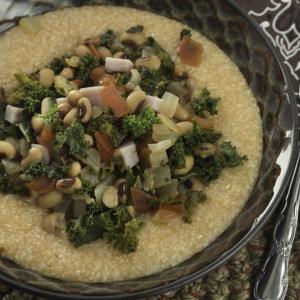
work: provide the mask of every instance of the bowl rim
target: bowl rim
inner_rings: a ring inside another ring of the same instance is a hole
[[[264,218],[260,218],[244,236],[234,246],[227,250],[225,255],[220,256],[211,262],[201,270],[194,272],[174,281],[168,283],[161,286],[158,286],[135,292],[128,292],[123,294],[107,295],[96,295],[67,293],[48,290],[20,281],[0,272],[0,282],[19,290],[32,294],[53,299],[87,299],[91,300],[102,299],[140,299],[144,297],[154,296],[171,290],[175,290],[200,278],[212,271],[227,261],[233,256],[252,239],[255,234],[262,228],[269,219],[281,201],[282,198],[290,181],[295,165],[297,154],[299,119],[297,112],[297,103],[295,95],[293,91],[293,86],[289,72],[279,52],[275,47],[256,21],[234,0],[225,0],[234,10],[247,21],[258,34],[262,37],[270,51],[273,55],[284,77],[287,84],[287,91],[290,103],[292,114],[292,122],[293,134],[291,140],[291,152],[290,161],[278,192],[272,204],[267,207],[264,212]]]

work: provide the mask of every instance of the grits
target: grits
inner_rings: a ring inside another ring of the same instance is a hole
[[[67,280],[90,282],[114,281],[134,278],[157,272],[180,263],[205,247],[226,229],[243,207],[256,180],[261,159],[262,149],[262,129],[258,106],[245,80],[239,70],[224,53],[202,35],[193,31],[193,38],[201,42],[204,48],[204,58],[199,68],[186,68],[198,86],[207,86],[212,93],[221,97],[218,107],[219,114],[215,118],[215,128],[223,133],[223,139],[232,141],[240,152],[248,156],[248,160],[244,165],[234,169],[226,169],[218,179],[210,184],[206,190],[208,200],[196,208],[192,224],[184,224],[180,218],[172,220],[168,225],[156,225],[151,222],[146,223],[139,232],[139,246],[137,252],[126,255],[115,250],[105,242],[100,240],[78,248],[73,247],[65,237],[58,238],[43,231],[40,224],[45,213],[40,208],[32,206],[10,196],[2,196],[0,202],[0,249],[4,248],[3,255],[28,268],[45,275]],[[137,24],[145,25],[145,35],[152,35],[171,55],[177,61],[176,51],[179,34],[184,25],[174,21],[149,13],[131,9],[116,7],[85,7],[60,10],[38,17],[42,29],[35,35],[30,35],[17,27],[0,36],[0,85],[7,89],[15,84],[13,74],[17,72],[31,73],[43,67],[55,57],[59,57],[74,50],[76,46],[86,38],[99,34],[110,28],[117,32],[121,32],[128,28]]]

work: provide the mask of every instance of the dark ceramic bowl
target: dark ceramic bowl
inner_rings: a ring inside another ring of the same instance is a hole
[[[264,151],[258,179],[246,205],[229,228],[210,245],[205,249],[179,265],[159,273],[133,280],[119,282],[91,284],[68,282],[46,277],[26,269],[4,258],[0,258],[0,280],[5,283],[28,292],[47,297],[52,297],[64,299],[95,299],[140,298],[164,292],[178,288],[208,273],[227,260],[246,244],[268,219],[279,202],[286,188],[294,166],[298,123],[296,113],[296,104],[293,94],[288,74],[280,60],[277,53],[256,24],[230,0],[187,0],[183,1],[169,0],[164,1],[144,0],[115,0],[109,1],[89,1],[95,4],[123,5],[151,11],[178,20],[203,33],[229,55],[243,73],[257,100],[263,122],[263,137]],[[59,4],[42,6],[32,5],[30,12],[36,13],[59,8],[68,1],[53,1]],[[74,1],[69,5],[74,5],[87,4],[87,1]],[[11,24],[6,23],[7,28]]]

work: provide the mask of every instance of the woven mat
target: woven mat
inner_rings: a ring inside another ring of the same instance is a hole
[[[262,261],[270,246],[270,239],[274,225],[274,221],[276,217],[276,212],[273,219],[254,237],[252,241],[233,258],[225,264],[205,277],[176,291],[169,292],[159,296],[151,298],[151,300],[183,299],[186,300],[202,299],[213,300],[247,300],[252,298],[253,283],[260,268]],[[290,68],[296,96],[299,97],[300,59],[300,51],[299,47],[300,41],[300,0],[234,0],[240,5],[260,24],[264,23],[265,31],[271,36],[273,36],[273,42],[279,50],[286,65]],[[298,225],[298,230],[290,259],[289,270],[289,287],[286,300],[300,300],[300,225]],[[38,297],[23,293],[0,284],[0,299],[5,300],[39,300],[44,298]],[[293,34],[287,34],[292,32],[288,29],[294,29]]]

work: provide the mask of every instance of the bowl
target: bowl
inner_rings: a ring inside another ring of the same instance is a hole
[[[193,281],[208,273],[230,258],[249,241],[258,230],[265,224],[280,201],[289,182],[295,164],[298,127],[297,110],[290,79],[288,73],[280,59],[278,54],[256,23],[231,0],[202,0],[196,1],[188,0],[184,1],[168,0],[163,1],[145,0],[115,0],[109,1],[103,0],[95,1],[91,4],[121,5],[146,10],[175,19],[201,32],[214,42],[233,60],[245,77],[258,102],[263,123],[263,156],[256,184],[245,206],[230,227],[211,244],[200,252],[177,266],[155,274],[138,279],[119,282],[93,284],[63,281],[41,275],[26,269],[3,257],[0,257],[0,280],[4,283],[27,292],[50,298],[63,299],[117,299],[140,298],[165,292]],[[35,14],[55,9],[60,9],[66,1],[55,1],[53,5],[32,4],[31,12]],[[87,5],[87,1],[72,1],[71,6]],[[9,28],[14,22],[3,24]]]

